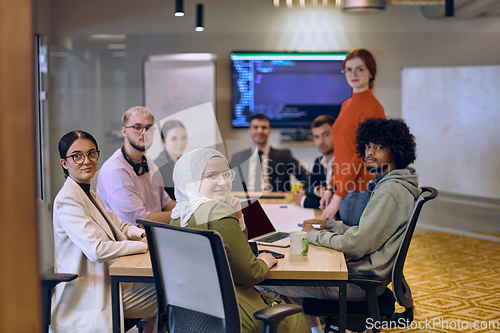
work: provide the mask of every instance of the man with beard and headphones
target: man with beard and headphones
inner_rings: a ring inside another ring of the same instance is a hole
[[[146,219],[159,222],[170,223],[171,217],[171,211],[177,203],[170,198],[164,189],[160,172],[150,172],[150,168],[155,168],[154,162],[145,154],[146,145],[145,138],[147,131],[154,125],[154,116],[147,107],[137,106],[126,111],[122,118],[123,125],[121,132],[124,138],[124,145],[115,152],[102,166],[98,174],[97,193],[108,209],[112,210],[124,221],[137,226],[136,219]]]

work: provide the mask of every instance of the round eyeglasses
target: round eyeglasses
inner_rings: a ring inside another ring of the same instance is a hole
[[[66,159],[70,157],[72,158],[75,164],[80,164],[84,163],[86,157],[92,162],[97,162],[99,158],[100,151],[95,150],[91,150],[86,154],[78,152],[71,155],[66,156]]]
[[[220,182],[222,176],[226,182],[231,182],[234,180],[236,173],[234,170],[229,170],[222,173],[213,173],[206,175],[202,175],[202,178],[204,178],[208,179],[211,183],[216,184]]]
[[[363,67],[358,67],[353,69],[351,68],[346,68],[342,70],[341,69],[341,73],[347,75],[351,75],[355,74],[358,75],[362,75],[366,69]]]
[[[129,126],[125,126],[125,128],[131,128],[137,133],[142,133],[143,129],[146,129],[146,133],[152,126],[153,125],[148,125],[144,126],[140,124],[134,124],[136,125]]]

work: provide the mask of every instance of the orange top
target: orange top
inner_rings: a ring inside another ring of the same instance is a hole
[[[373,95],[370,89],[359,93],[353,93],[353,96],[343,102],[339,115],[332,127],[335,160],[334,165],[334,174],[328,185],[333,186],[333,180],[335,180],[335,193],[343,199],[345,198],[349,190],[362,191],[366,191],[368,182],[374,178],[374,174],[367,173],[363,159],[359,158],[355,150],[356,146],[355,140],[357,127],[368,118],[385,118],[384,108],[380,103]]]

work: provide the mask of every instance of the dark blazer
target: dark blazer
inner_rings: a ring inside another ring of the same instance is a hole
[[[306,198],[304,202],[304,208],[310,208],[319,209],[320,203],[320,198],[314,194],[314,188],[317,186],[325,186],[325,188],[327,184],[326,175],[327,170],[320,162],[323,156],[318,156],[314,161],[312,171],[309,175],[308,186],[304,188],[306,194]]]
[[[291,188],[290,175],[293,174],[298,180],[307,184],[308,178],[308,173],[291,154],[289,149],[280,150],[270,147],[268,167],[269,171],[269,180],[273,192],[290,192]],[[241,166],[241,171],[244,176],[243,179],[247,179],[248,177],[249,160],[252,154],[251,148],[237,153],[232,156],[230,163],[231,168],[235,170],[237,173],[233,186],[233,191],[243,191],[242,180],[239,173],[238,166]]]
[[[163,179],[164,184],[164,188],[167,193],[172,200],[175,200],[175,195],[173,179],[173,171],[175,164],[168,153],[164,149],[160,154],[154,161],[154,162],[158,168],[161,175]]]

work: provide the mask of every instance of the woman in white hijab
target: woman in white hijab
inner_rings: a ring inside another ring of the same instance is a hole
[[[256,257],[251,250],[247,240],[246,228],[242,216],[239,200],[230,195],[235,172],[230,169],[226,158],[219,152],[215,150],[202,148],[184,154],[175,165],[173,175],[177,204],[173,211],[171,224],[187,227],[215,230],[221,234],[225,247],[236,289],[242,326],[242,333],[252,332],[259,333],[263,331],[263,323],[254,318],[253,314],[262,309],[283,302],[255,289],[254,285],[263,281],[270,267],[277,264],[277,260],[269,253],[263,253]],[[309,325],[304,315],[300,313],[286,318],[279,326],[279,332],[310,332]]]

